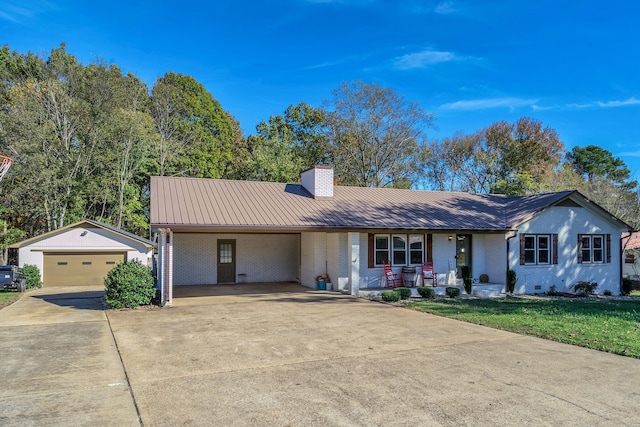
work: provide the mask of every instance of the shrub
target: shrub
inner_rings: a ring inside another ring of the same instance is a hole
[[[417,287],[417,292],[424,298],[432,299],[435,298],[435,292],[433,288],[429,287]]]
[[[582,281],[577,283],[574,287],[575,292],[580,294],[581,295],[589,295],[593,294],[593,293],[597,287],[598,286],[596,282],[595,282]]]
[[[517,275],[515,271],[511,269],[510,268],[507,272],[507,290],[509,293],[513,293],[515,289],[516,281],[517,283]]]
[[[26,264],[22,267],[26,280],[26,288],[29,289],[34,288],[38,288],[42,287],[42,282],[39,268],[36,265]]]
[[[112,308],[116,309],[125,308],[133,308],[142,305],[149,304],[156,294],[153,277],[150,269],[137,261],[131,261],[119,264],[110,271],[105,279],[105,296],[107,304]]]
[[[412,293],[410,289],[405,287],[399,287],[395,289],[395,293],[396,292],[400,295],[400,299],[405,300],[411,297]]]
[[[561,295],[560,292],[557,291],[555,285],[551,285],[548,291],[547,290],[547,295],[552,296],[557,296]]]
[[[622,290],[621,295],[626,296],[630,295],[633,289],[633,282],[631,278],[625,277],[622,281]]]
[[[383,291],[381,296],[383,301],[392,302],[401,300],[400,299],[400,293],[399,293],[395,291]]]
[[[612,296],[612,291],[608,289],[604,291],[603,294],[603,295],[608,296]]]
[[[450,297],[451,298],[455,298],[459,296],[460,294],[460,289],[456,287],[447,287],[445,290],[446,295]]]

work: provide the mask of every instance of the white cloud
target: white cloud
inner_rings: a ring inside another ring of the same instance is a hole
[[[494,98],[474,100],[465,100],[444,104],[439,107],[440,109],[449,110],[479,110],[495,108],[507,108],[511,109],[528,106],[534,107],[537,101],[533,99],[524,99],[508,97],[506,98]]]
[[[402,70],[418,68],[423,68],[431,64],[452,61],[457,59],[456,55],[451,52],[424,50],[424,51],[407,54],[397,58],[394,62],[395,67]]]
[[[454,5],[455,4],[451,1],[444,1],[435,6],[434,12],[438,14],[451,14],[456,12],[460,10]]]
[[[630,151],[619,153],[618,156],[625,157],[640,157],[640,150],[636,151]]]
[[[598,101],[596,104],[600,107],[607,108],[614,107],[618,107],[632,105],[636,105],[640,104],[640,100],[636,99],[634,98],[636,97],[632,97],[628,99],[623,101],[614,101],[602,102]]]

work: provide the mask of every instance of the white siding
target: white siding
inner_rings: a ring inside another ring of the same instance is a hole
[[[217,280],[217,239],[236,239],[236,275],[244,274],[247,282],[271,282],[298,281],[298,267],[300,263],[300,235],[296,234],[223,234],[191,233],[173,233],[174,252],[173,267],[173,281],[176,286],[182,285],[215,284]]]
[[[506,284],[507,259],[506,250],[506,242],[504,234],[478,234],[472,236],[472,266],[473,278],[478,282],[481,274],[487,274],[489,277],[489,282],[493,284]]]
[[[329,233],[327,236],[327,254],[328,274],[332,282],[333,290],[342,290],[347,289],[349,278],[349,267],[347,247],[347,233]]]
[[[520,265],[520,244],[518,235],[510,240],[510,267],[516,272],[518,280],[515,293],[539,293],[548,291],[553,284],[558,291],[573,292],[575,284],[581,281],[593,281],[598,283],[597,293],[609,290],[615,295],[620,293],[620,270],[621,266],[620,241],[620,236],[623,230],[613,227],[610,222],[586,208],[574,207],[552,207],[520,226],[518,233],[543,234],[558,233],[558,265]],[[611,263],[580,264],[577,261],[577,234],[611,234]]]

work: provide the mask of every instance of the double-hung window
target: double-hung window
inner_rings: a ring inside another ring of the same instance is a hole
[[[520,234],[520,265],[549,265],[558,263],[558,234]]]
[[[551,264],[551,235],[524,235],[524,264]]]
[[[422,234],[376,234],[374,238],[374,253],[375,265],[379,266],[386,262],[390,262],[394,265],[418,265],[422,263],[425,258],[425,236]]]
[[[605,244],[604,246],[605,239],[604,235],[581,235],[580,245],[581,247],[581,263],[603,263],[605,260]]]

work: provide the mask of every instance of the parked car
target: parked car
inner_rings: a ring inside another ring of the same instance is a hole
[[[5,265],[0,267],[0,288],[9,289],[15,289],[21,292],[26,292],[26,278],[22,269],[16,266],[12,265]]]

